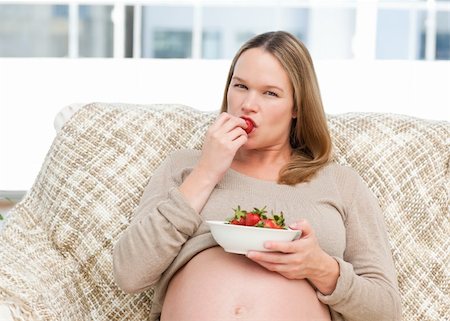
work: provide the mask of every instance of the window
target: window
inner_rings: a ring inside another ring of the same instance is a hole
[[[152,34],[153,39],[152,40],[153,48],[152,48],[150,57],[157,58],[191,58],[192,37],[192,33],[190,31],[182,30],[154,30]]]
[[[436,45],[436,60],[450,60],[450,11],[448,12],[437,12],[437,24]],[[446,1],[450,1],[450,0],[446,0]]]
[[[377,49],[376,58],[381,59],[424,59],[425,55],[425,32],[426,12],[423,10],[400,10],[382,9],[378,11],[377,24]]]
[[[311,53],[311,55],[317,59],[349,59],[355,57],[352,48],[352,43],[355,33],[355,29],[356,13],[355,8],[320,7],[309,10],[308,19],[303,28],[303,34],[305,34],[306,41],[305,43]]]
[[[80,5],[79,10],[79,57],[113,57],[113,23],[111,18],[113,7],[111,6],[100,6]]]
[[[142,11],[142,51],[141,56],[147,58],[192,58],[192,52],[193,7],[163,6],[145,6]]]
[[[230,59],[241,45],[253,35],[272,30],[285,30],[291,32],[303,41],[316,59],[377,59],[450,60],[450,0],[391,0],[361,1],[353,0],[337,1],[317,0],[313,1],[297,0],[240,1],[190,0],[143,1],[107,2],[103,6],[93,3],[63,0],[53,4],[36,4],[32,2],[0,0],[0,57],[119,57],[219,59]]]
[[[394,1],[380,0],[377,18],[377,47],[376,58],[381,59],[410,59],[429,60],[450,59],[450,24],[449,20],[450,10],[450,1],[446,0],[441,0],[433,1],[429,0],[415,1]]]
[[[0,57],[67,57],[68,53],[68,5],[0,5]]]
[[[215,57],[210,55],[209,58],[222,59],[231,59],[242,44],[244,42],[256,34],[268,30],[273,30],[276,24],[273,12],[274,10],[270,7],[249,7],[241,6],[237,8],[232,6],[205,6],[201,12],[202,21],[201,21],[203,36],[202,42],[205,41],[204,36],[209,34],[209,30],[214,30],[216,34],[216,41],[221,41],[214,46],[221,48],[221,52],[217,52]]]
[[[216,30],[212,30],[206,31],[206,30],[202,32],[202,59],[217,59],[222,57],[223,48],[222,43],[222,35],[220,31]]]

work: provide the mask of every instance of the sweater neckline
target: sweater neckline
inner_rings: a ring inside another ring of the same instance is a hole
[[[235,185],[245,184],[262,186],[263,185],[267,187],[288,187],[288,185],[280,184],[279,184],[275,181],[259,179],[242,173],[238,171],[231,168],[229,168],[226,173],[223,180],[225,184],[229,183]]]
[[[226,186],[232,186],[240,188],[255,188],[256,185],[258,188],[275,190],[282,189],[289,190],[296,189],[301,186],[307,186],[311,182],[304,182],[291,186],[293,185],[280,184],[275,181],[265,180],[253,177],[242,173],[229,167],[220,184]],[[329,168],[333,163],[331,162],[328,164],[319,170],[319,171],[315,176],[324,170],[325,168]]]
[[[230,173],[231,173],[234,175],[240,176],[246,179],[249,179],[254,180],[260,182],[265,182],[278,184],[277,183],[276,181],[260,179],[246,174],[240,172],[230,167],[229,169]]]

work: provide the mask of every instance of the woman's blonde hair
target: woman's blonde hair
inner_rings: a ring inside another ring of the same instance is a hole
[[[290,143],[293,150],[292,160],[280,170],[278,183],[292,185],[307,181],[321,168],[327,164],[331,158],[332,143],[322,102],[316,75],[311,57],[305,45],[291,34],[283,31],[277,31],[260,34],[249,40],[238,50],[231,64],[226,84],[221,109],[222,113],[227,111],[228,104],[227,97],[228,90],[234,71],[236,63],[242,53],[251,48],[261,48],[270,53],[277,58],[287,73],[293,86],[294,110],[297,116],[292,120],[290,132]]]

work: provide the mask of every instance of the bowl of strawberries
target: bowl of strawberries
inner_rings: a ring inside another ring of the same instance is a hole
[[[254,208],[250,211],[244,210],[238,206],[234,211],[234,215],[224,221],[206,221],[210,227],[211,233],[216,242],[227,252],[239,254],[246,254],[249,250],[264,251],[270,251],[263,246],[266,241],[291,241],[299,237],[301,232],[298,230],[293,230],[286,227],[284,219],[283,212],[275,214],[268,215],[266,207],[260,208]]]

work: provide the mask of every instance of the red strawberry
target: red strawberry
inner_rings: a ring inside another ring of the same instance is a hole
[[[281,210],[280,214],[272,214],[274,220],[277,225],[281,228],[285,228],[285,221],[283,212]]]
[[[240,219],[233,219],[228,223],[235,225],[245,225],[245,220],[242,216]]]
[[[283,212],[279,212],[281,213],[279,215],[275,214],[274,216],[272,213],[273,218],[269,219],[269,218],[262,219],[256,226],[259,227],[268,228],[279,229],[283,229],[285,228],[285,224],[284,219]]]
[[[253,226],[257,225],[260,220],[263,219],[267,218],[266,213],[265,207],[261,209],[255,208],[249,213],[247,213],[245,223],[246,226]]]
[[[272,210],[272,218],[268,218],[266,208],[266,206],[260,209],[255,207],[251,212],[247,212],[246,210],[242,210],[238,205],[237,209],[233,209],[234,211],[234,216],[227,220],[228,224],[261,227],[266,228],[281,229],[285,229],[285,222],[283,212],[281,212],[278,214],[273,214]]]
[[[252,120],[251,119],[243,118],[245,121],[247,125],[247,128],[244,129],[248,135],[253,129],[254,127],[254,124]]]
[[[277,224],[274,219],[262,219],[258,225],[258,227],[270,228],[275,229],[282,229],[282,227]]]
[[[234,212],[234,217],[228,220],[228,221],[230,224],[239,225],[245,225],[245,218],[247,213],[245,210],[241,210],[240,206],[238,206],[237,209],[233,209],[235,213]]]
[[[253,213],[248,213],[246,216],[245,221],[245,225],[248,226],[255,226],[261,219],[260,215]]]

